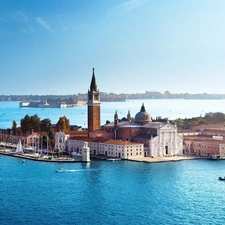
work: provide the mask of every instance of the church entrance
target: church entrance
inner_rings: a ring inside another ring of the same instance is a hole
[[[165,154],[168,155],[168,146],[165,146]]]

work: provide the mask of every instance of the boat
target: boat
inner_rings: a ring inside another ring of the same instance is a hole
[[[77,172],[82,170],[78,170],[70,169],[71,170],[65,169],[56,169],[57,170],[55,172],[59,173],[72,172]]]
[[[54,172],[60,173],[67,172],[67,170],[65,169],[56,169],[56,171]]]
[[[219,180],[224,180],[225,182],[225,177],[219,177]]]
[[[23,158],[22,163],[25,163],[25,159],[24,160]]]
[[[17,147],[15,153],[22,153],[23,151],[23,149],[22,144],[20,139],[17,145]]]

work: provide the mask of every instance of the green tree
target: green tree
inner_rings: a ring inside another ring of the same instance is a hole
[[[51,120],[46,118],[46,119],[41,120],[40,126],[40,130],[43,132],[49,132],[50,130],[51,124]]]
[[[12,133],[15,137],[16,133],[17,123],[14,121],[12,123]]]
[[[40,127],[41,123],[40,119],[36,114],[33,116],[31,116],[31,129],[35,131],[36,132],[40,131]]]
[[[40,118],[35,114],[36,115],[32,116],[27,115],[23,118],[20,120],[21,130],[24,132],[29,132],[27,131],[31,132],[32,130],[36,132],[40,131]]]
[[[54,136],[53,132],[50,131],[48,134],[48,146],[50,142],[51,149],[52,147],[54,150],[55,143],[55,134]]]
[[[31,116],[27,115],[25,117],[20,120],[20,123],[21,129],[23,132],[27,132],[31,130],[30,125],[30,117]]]
[[[70,129],[70,123],[66,116],[62,116],[64,117],[60,117],[56,125],[58,131],[64,132],[68,132]]]

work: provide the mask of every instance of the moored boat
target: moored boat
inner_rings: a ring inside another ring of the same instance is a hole
[[[219,180],[224,180],[225,182],[225,177],[219,177]]]

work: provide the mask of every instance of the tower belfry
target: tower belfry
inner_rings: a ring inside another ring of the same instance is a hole
[[[114,125],[115,127],[118,123],[119,119],[118,118],[118,114],[116,110],[114,117]]]
[[[93,70],[92,78],[90,86],[90,90],[88,90],[88,133],[96,130],[100,129],[100,93],[98,89],[97,90],[97,85],[94,71],[94,67]]]

